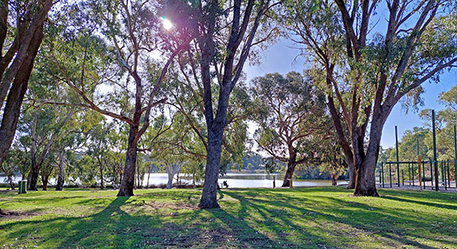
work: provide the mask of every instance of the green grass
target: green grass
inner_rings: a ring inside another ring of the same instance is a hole
[[[350,191],[340,188],[319,188],[222,190],[218,195],[221,209],[201,210],[197,208],[201,190],[137,190],[134,197],[115,197],[116,191],[96,191],[92,190],[33,192],[21,195],[11,191],[0,191],[0,208],[4,211],[15,212],[14,215],[0,217],[0,247],[9,248],[183,248],[396,248],[457,248],[457,194],[428,192],[416,192],[393,190],[380,190],[381,198],[353,197]]]

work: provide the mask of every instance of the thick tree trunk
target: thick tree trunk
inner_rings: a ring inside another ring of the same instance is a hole
[[[202,194],[200,202],[199,207],[207,209],[220,207],[217,201],[217,195],[218,179],[220,167],[220,162],[222,150],[222,138],[224,127],[221,123],[219,127],[215,127],[209,131],[208,136],[207,158],[207,162],[205,170],[205,180]]]
[[[171,189],[172,188],[172,184],[174,175],[169,172],[168,171],[168,176],[167,189]]]
[[[137,156],[137,142],[135,139],[137,135],[138,131],[138,127],[130,126],[130,131],[128,141],[128,145],[127,149],[126,160],[124,169],[124,173],[121,181],[121,185],[117,196],[133,196],[133,190],[135,186],[135,175]]]
[[[47,191],[47,187],[49,178],[49,176],[42,176],[43,190],[43,191]]]
[[[294,178],[293,177],[294,171],[297,164],[294,162],[290,161],[288,164],[287,170],[285,176],[284,175],[284,180],[282,186],[283,187],[290,187],[290,179]]]
[[[58,179],[56,187],[56,191],[61,191],[63,190],[65,174],[64,167],[63,165],[60,169],[59,167],[59,172]]]
[[[383,125],[385,123],[381,117],[381,110],[376,110],[373,116],[373,120],[371,123],[370,134],[370,138],[368,146],[366,155],[363,159],[359,165],[356,165],[356,169],[357,177],[354,193],[355,196],[379,196],[376,189],[376,178],[375,174],[378,156]]]
[[[39,170],[36,165],[32,165],[31,169],[28,176],[28,180],[27,185],[28,183],[28,190],[30,190],[34,191],[38,190],[37,188],[37,184],[39,176]]]
[[[56,191],[62,191],[65,179],[65,167],[64,158],[64,154],[62,151],[59,156],[60,161],[59,163],[58,170],[59,168],[59,173],[56,187]]]

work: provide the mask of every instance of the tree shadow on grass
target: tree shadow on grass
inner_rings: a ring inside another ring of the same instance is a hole
[[[390,247],[395,247],[408,245],[420,248],[433,248],[416,241],[423,236],[415,232],[415,227],[421,227],[427,231],[427,224],[431,220],[417,220],[417,213],[392,210],[375,210],[369,205],[356,200],[355,202],[347,201],[332,197],[321,197],[320,200],[312,199],[305,201],[300,198],[289,197],[287,202],[282,200],[277,192],[278,198],[273,201],[260,198],[251,199],[236,193],[225,193],[231,197],[239,200],[242,206],[239,212],[243,219],[249,208],[256,211],[259,215],[261,220],[270,218],[277,214],[281,222],[277,224],[270,224],[270,232],[276,232],[278,237],[286,238],[281,231],[285,228],[292,228],[285,232],[299,231],[299,239],[304,241],[305,245],[318,244],[328,247],[352,247],[356,242],[363,243],[365,237],[370,237],[374,245],[380,241]],[[456,240],[451,233],[447,233],[447,237],[436,238],[437,233],[423,234],[427,240],[439,241],[447,245],[452,245]],[[290,217],[299,217],[304,216],[299,221],[290,219]],[[328,203],[333,203],[334,207],[328,207]],[[292,237],[290,243],[296,243]],[[309,222],[311,226],[303,223]],[[349,238],[354,236],[354,240]]]

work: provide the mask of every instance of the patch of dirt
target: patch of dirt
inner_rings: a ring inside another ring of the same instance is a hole
[[[23,218],[24,217],[38,215],[35,213],[28,212],[30,213],[25,212],[9,211],[4,211],[0,209],[0,218],[13,219]]]
[[[130,204],[132,206],[136,208],[142,208],[145,210],[152,210],[156,211],[162,209],[167,209],[188,210],[197,210],[198,206],[192,203],[182,202],[161,202],[149,201],[147,202],[138,202]]]

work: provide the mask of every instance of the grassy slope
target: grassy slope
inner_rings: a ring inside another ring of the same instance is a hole
[[[258,189],[224,190],[219,193],[221,209],[203,210],[196,209],[201,191],[195,190],[138,190],[136,196],[115,198],[115,191],[94,191],[86,190],[55,192],[30,192],[24,195],[18,195],[14,192],[0,192],[0,208],[4,211],[16,211],[16,215],[0,217],[0,247],[78,248],[166,248],[181,248],[185,247],[204,248],[376,248],[457,248],[457,194],[426,192],[412,192],[393,190],[380,190],[381,198],[353,197],[350,191],[340,188],[298,188],[294,189]]]

